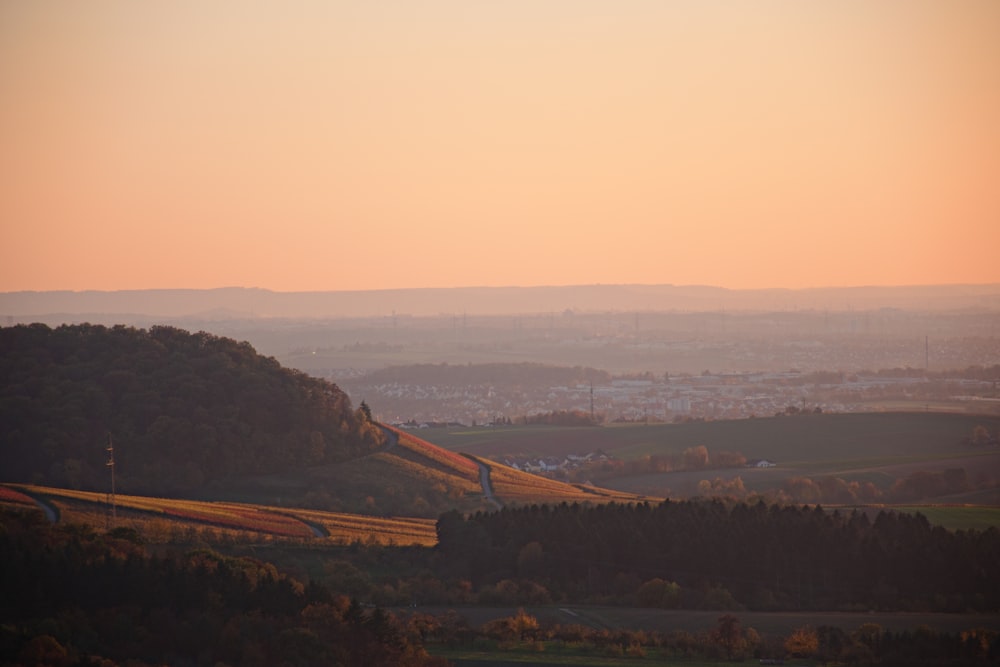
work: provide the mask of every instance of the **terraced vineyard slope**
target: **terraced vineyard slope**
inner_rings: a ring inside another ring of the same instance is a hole
[[[133,528],[152,541],[192,527],[210,527],[221,535],[266,538],[286,538],[321,542],[346,543],[357,541],[386,545],[410,545],[433,546],[436,542],[435,520],[429,519],[398,517],[379,517],[228,502],[209,502],[127,495],[116,495],[116,526]],[[52,509],[58,521],[105,526],[111,509],[106,494],[29,485],[0,485],[0,503],[26,507],[36,504]]]

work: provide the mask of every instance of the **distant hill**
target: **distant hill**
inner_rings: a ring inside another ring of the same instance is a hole
[[[204,333],[193,334],[167,326],[138,329],[124,326],[66,325],[53,329],[40,324],[0,329],[0,480],[103,492],[109,489],[106,446],[113,442],[117,488],[120,493],[227,500],[371,514],[433,517],[452,509],[471,511],[496,507],[484,496],[479,462],[370,421],[363,409],[354,409],[347,395],[332,383],[281,367],[274,359],[258,355],[249,344]],[[505,503],[626,500],[634,496],[575,487],[489,463],[496,471],[496,494]]]
[[[274,359],[258,355],[250,345],[204,333],[193,334],[170,327],[143,329],[79,325],[51,329],[43,324],[0,329],[0,469],[5,480],[96,490],[108,488],[105,447],[113,441],[119,489],[136,494],[185,494],[224,484],[236,477],[344,461],[372,451],[384,445],[384,433],[353,408],[347,395],[332,383],[281,367]]]
[[[170,317],[206,321],[258,318],[329,318],[404,315],[420,316],[461,313],[470,315],[626,311],[714,311],[814,309],[825,310],[859,310],[898,308],[921,310],[1000,309],[1000,284],[984,285],[959,285],[736,290],[707,286],[643,285],[594,285],[518,287],[483,287],[354,291],[278,292],[262,289],[237,287],[200,290],[163,289],[159,290],[10,292],[0,293],[0,318],[6,318],[8,324],[33,321],[52,323],[88,322],[150,324]]]

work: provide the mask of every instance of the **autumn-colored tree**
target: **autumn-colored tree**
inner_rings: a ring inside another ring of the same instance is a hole
[[[691,447],[684,450],[682,457],[683,466],[688,469],[702,469],[708,466],[709,462],[709,453],[707,447],[700,445],[695,447]]]
[[[485,635],[501,641],[525,640],[533,637],[540,627],[537,618],[528,614],[522,607],[513,616],[495,619],[484,624],[481,630]]]
[[[523,608],[519,608],[512,618],[512,626],[515,632],[522,641],[529,638],[534,638],[535,633],[539,630],[539,623],[537,618],[527,613]]]
[[[797,629],[785,640],[784,646],[786,651],[793,657],[809,657],[815,654],[819,648],[819,639],[817,631],[809,626],[805,626]]]
[[[996,630],[987,629],[980,627],[961,632],[960,637],[963,647],[964,652],[968,655],[977,659],[986,659],[990,653],[990,647],[997,643],[998,633]]]
[[[739,475],[730,480],[726,480],[718,476],[713,480],[701,480],[698,484],[698,494],[704,496],[722,496],[736,498],[742,498],[746,496],[747,492],[742,479]]]

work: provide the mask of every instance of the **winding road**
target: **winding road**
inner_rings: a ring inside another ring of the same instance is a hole
[[[386,444],[378,451],[384,452],[390,450],[397,445],[399,439],[398,434],[394,431],[381,425],[379,425],[386,437]]]
[[[472,460],[479,466],[480,480],[484,495],[487,501],[495,505],[497,509],[501,509],[504,505],[494,496],[490,476],[490,470],[489,466],[478,460],[473,458]]]

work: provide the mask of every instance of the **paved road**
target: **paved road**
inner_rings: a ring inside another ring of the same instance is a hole
[[[480,480],[484,495],[487,501],[492,503],[499,509],[503,507],[503,504],[494,496],[490,476],[490,468],[485,464],[480,461],[473,459],[478,464],[480,475]]]
[[[390,429],[380,425],[381,428],[386,437],[386,442],[384,446],[380,451],[389,451],[398,444],[398,434]]]

